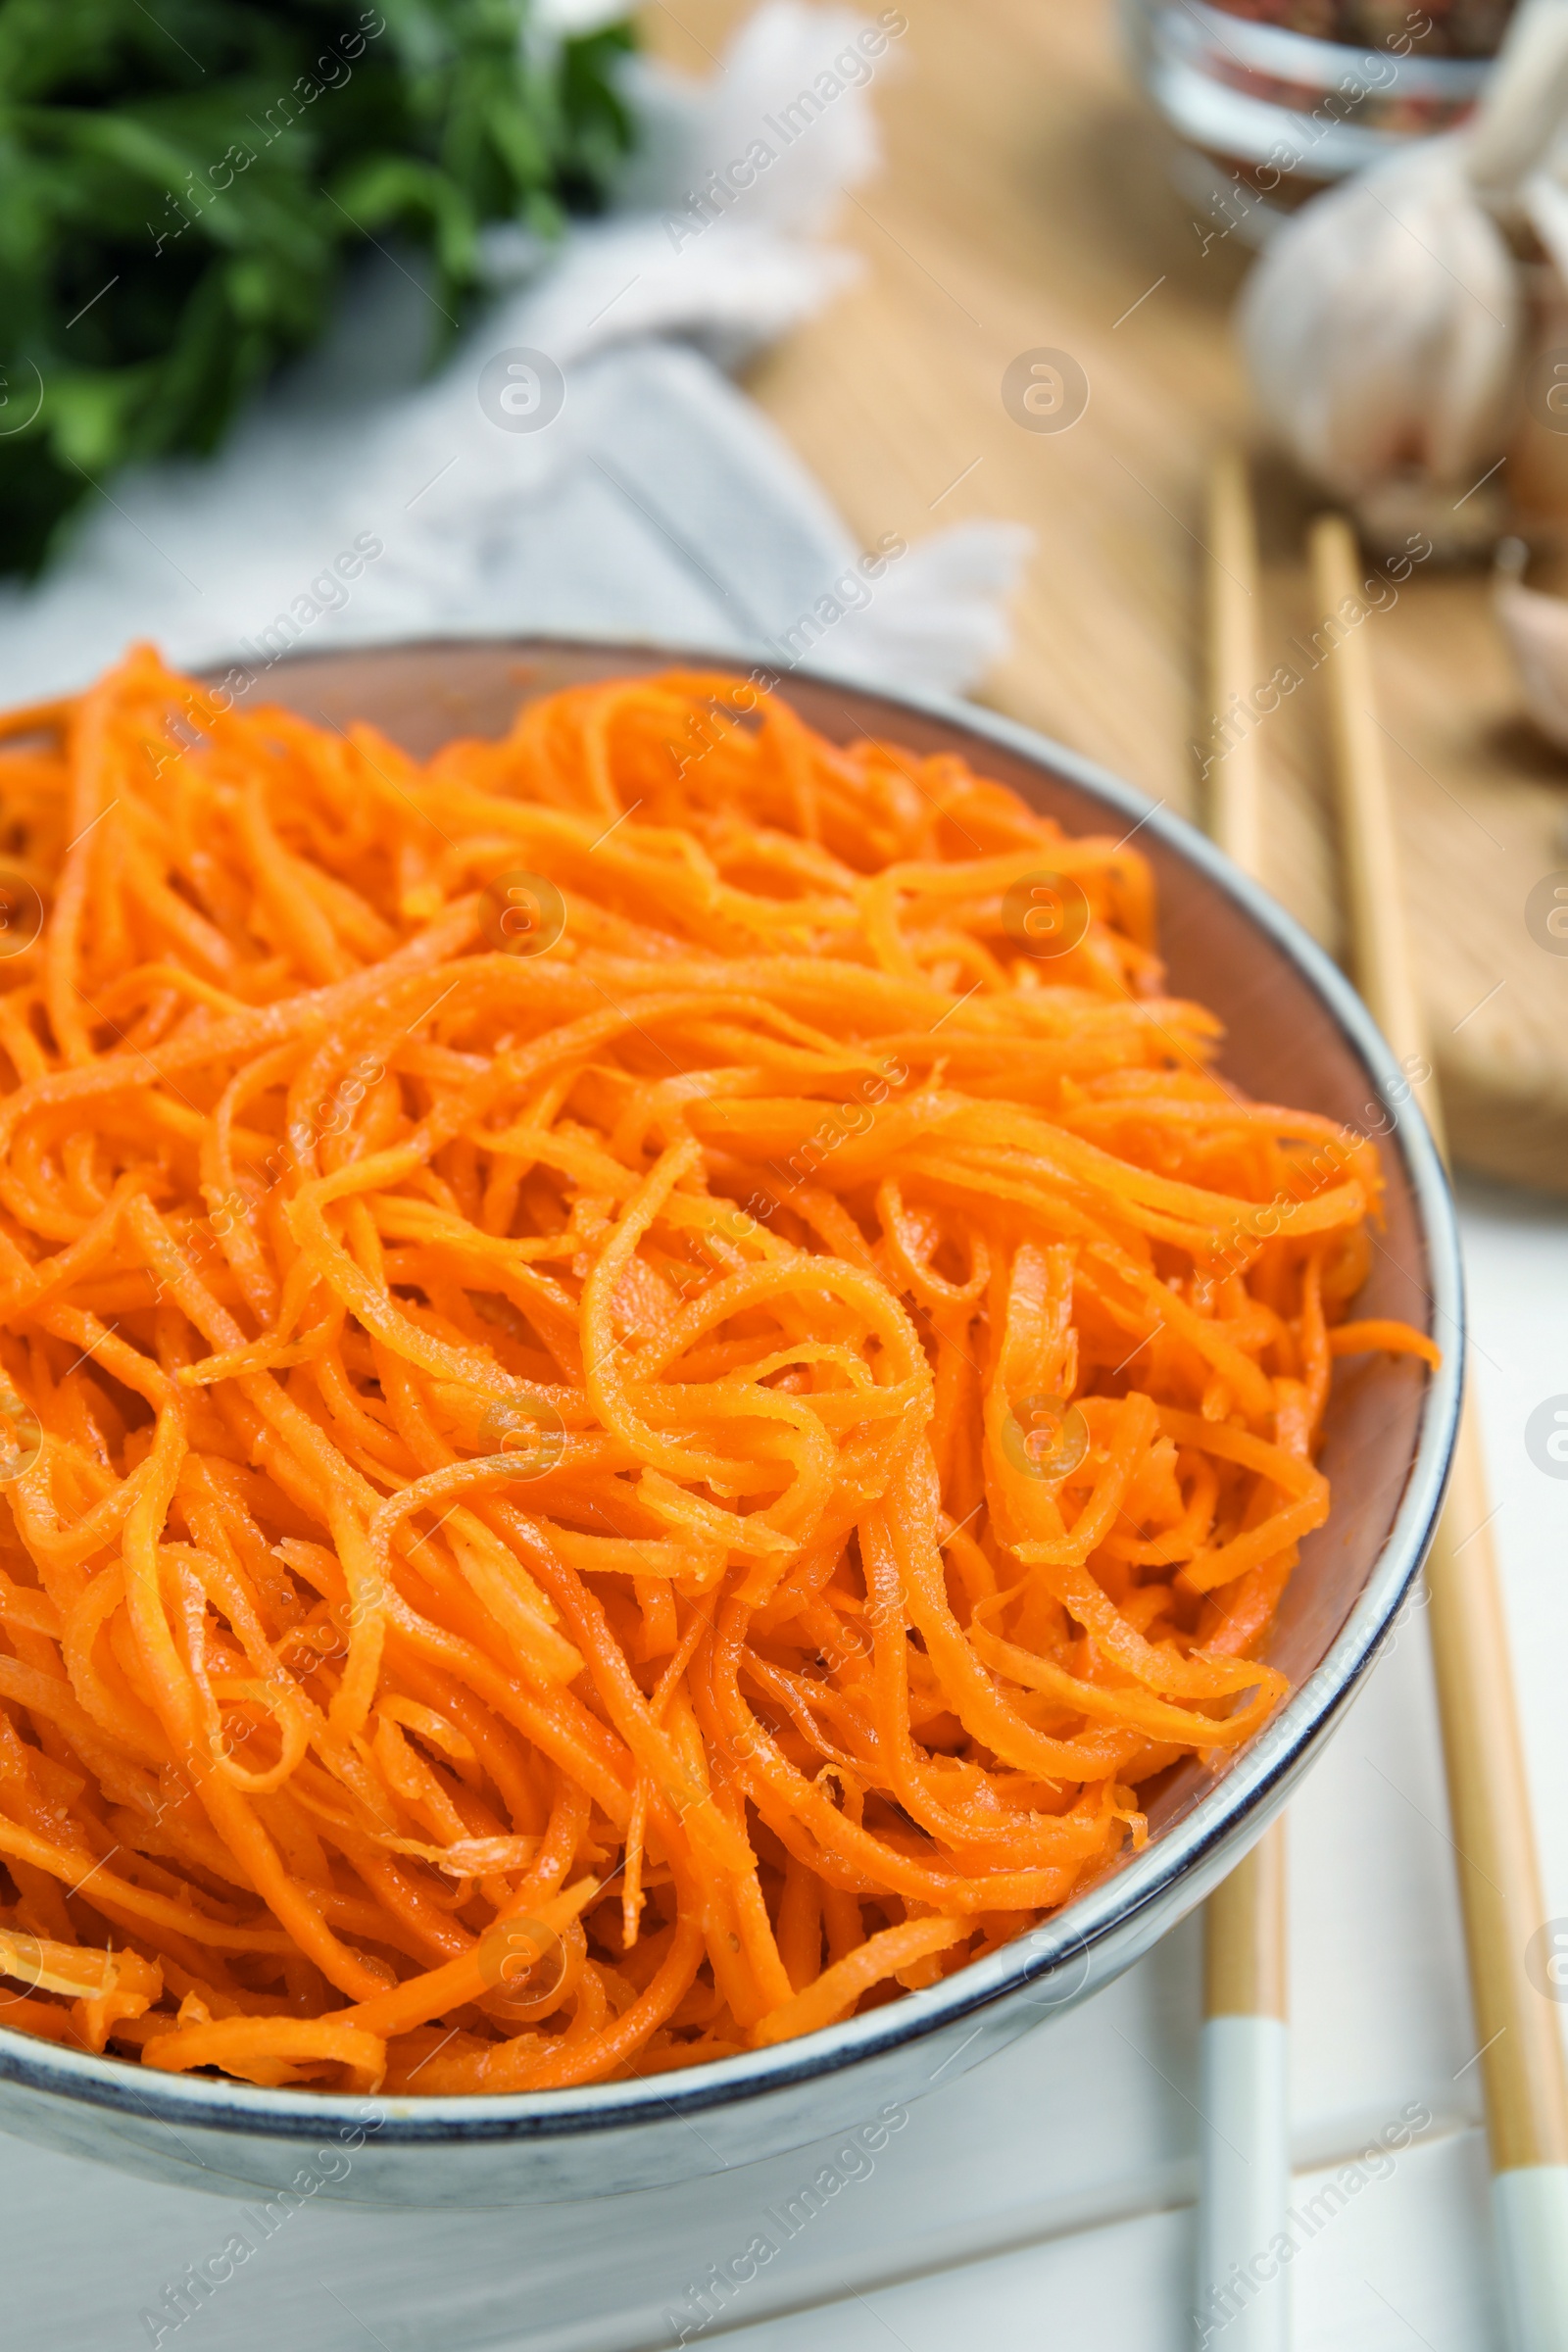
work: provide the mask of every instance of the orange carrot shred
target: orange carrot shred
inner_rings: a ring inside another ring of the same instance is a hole
[[[1330,1353],[1335,1356],[1373,1351],[1415,1354],[1435,1369],[1442,1361],[1441,1350],[1429,1337],[1406,1324],[1394,1320],[1373,1318],[1340,1324],[1328,1333]]]

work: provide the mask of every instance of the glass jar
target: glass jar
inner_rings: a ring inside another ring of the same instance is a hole
[[[1124,29],[1137,74],[1152,102],[1183,142],[1176,164],[1177,186],[1212,220],[1217,231],[1261,243],[1274,220],[1327,184],[1385,157],[1411,140],[1452,128],[1473,109],[1511,13],[1514,0],[1428,0],[1420,7],[1399,0],[1122,0]]]

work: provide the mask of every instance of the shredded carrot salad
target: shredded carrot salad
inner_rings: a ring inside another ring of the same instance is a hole
[[[212,2069],[258,2083],[455,2094],[555,2087],[685,2066],[806,2033],[936,1981],[1028,1930],[1146,1837],[1139,1788],[1185,1755],[1219,1760],[1253,1736],[1286,1687],[1253,1653],[1329,1490],[1312,1457],[1337,1352],[1435,1349],[1404,1325],[1344,1320],[1366,1270],[1380,1186],[1375,1146],[1315,1116],[1242,1100],[1213,1074],[1214,1015],[1163,994],[1150,872],[1135,844],[1067,836],[956,759],[820,739],[775,695],[706,674],[616,680],[536,700],[502,742],[455,741],[422,766],[366,724],[341,733],[193,686],[140,648],[84,695],[0,721],[0,2024],[170,2070]]]

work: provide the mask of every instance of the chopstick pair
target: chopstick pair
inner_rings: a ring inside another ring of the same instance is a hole
[[[1446,1502],[1427,1564],[1428,1613],[1492,2167],[1494,2225],[1510,2352],[1568,2352],[1568,2075],[1554,2010],[1528,1980],[1526,1950],[1544,1914],[1477,1415],[1465,1403]],[[1283,2229],[1290,2188],[1285,2012],[1285,1911],[1282,1854],[1260,1846],[1208,1901],[1199,2278],[1200,2336],[1205,2304]],[[1409,1069],[1431,1063],[1399,881],[1399,860],[1366,634],[1350,631],[1326,662],[1348,909],[1357,984],[1396,1057]],[[1229,452],[1217,464],[1210,492],[1210,655],[1216,710],[1254,687],[1258,574],[1255,525],[1245,460]],[[1220,762],[1209,813],[1215,839],[1259,880],[1264,803],[1256,736],[1250,735]],[[1357,542],[1343,516],[1325,514],[1309,534],[1314,590],[1320,610],[1334,612],[1358,589]],[[1289,2340],[1288,2270],[1251,2291],[1226,2329],[1226,2352],[1283,2352]],[[1441,1152],[1446,1144],[1435,1078],[1425,1083],[1425,1115]]]

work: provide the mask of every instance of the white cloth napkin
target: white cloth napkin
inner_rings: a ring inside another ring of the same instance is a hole
[[[893,514],[880,534],[888,562],[868,579],[853,536],[781,437],[724,374],[850,284],[855,263],[819,240],[842,189],[874,166],[873,85],[899,63],[898,11],[873,24],[844,9],[772,0],[744,27],[710,83],[693,83],[640,61],[627,85],[645,135],[611,214],[550,249],[518,229],[492,230],[486,249],[494,299],[433,377],[423,366],[447,319],[409,255],[375,254],[354,279],[331,341],[256,404],[216,461],[168,463],[117,478],[93,495],[70,548],[38,585],[0,588],[0,703],[82,685],[132,637],[152,637],[176,663],[205,666],[240,655],[254,671],[287,650],[416,636],[541,631],[632,637],[813,663],[873,680],[964,688],[1005,650],[1002,606],[1028,541],[1013,525],[966,524],[907,544]],[[485,367],[519,349],[544,357],[534,373],[564,396],[550,422],[524,430],[479,398]],[[728,168],[753,151],[750,186]]]

